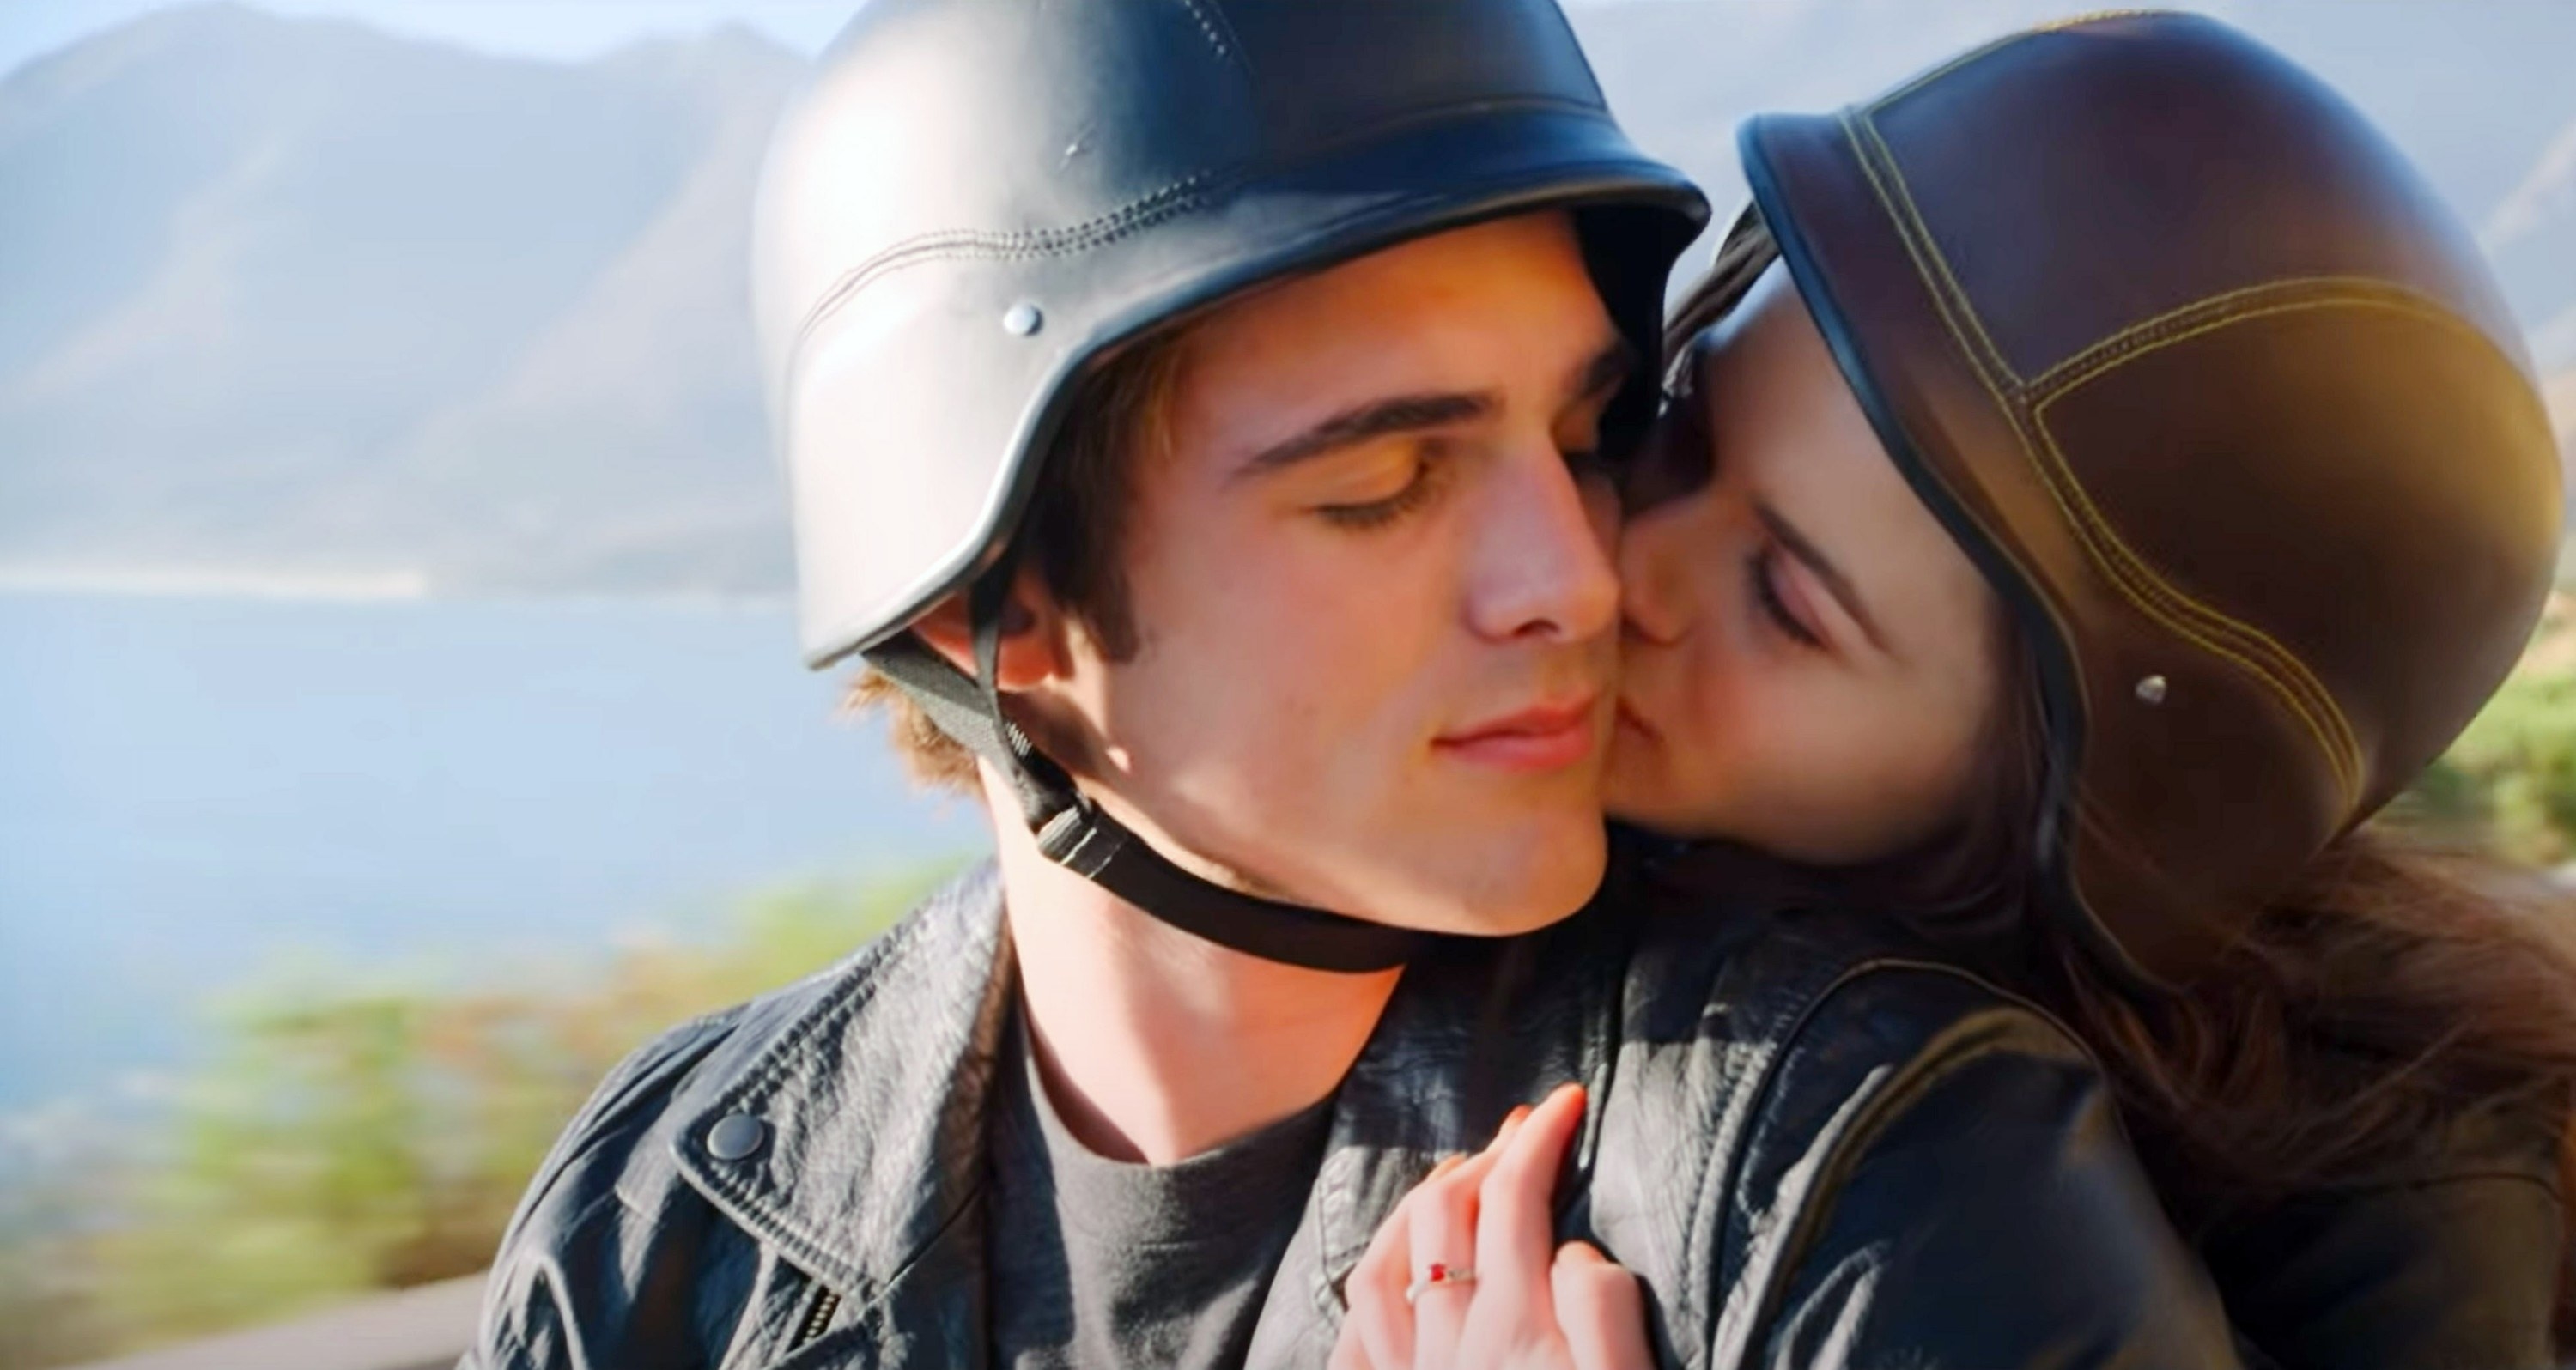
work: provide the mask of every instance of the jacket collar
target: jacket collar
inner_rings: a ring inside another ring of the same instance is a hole
[[[985,1117],[1014,982],[997,872],[987,861],[944,888],[846,964],[820,978],[788,1024],[767,1039],[683,1126],[673,1144],[680,1171],[718,1211],[844,1299],[858,1320],[893,1338],[930,1323],[982,1327],[981,1222]],[[717,1124],[740,1115],[759,1122],[764,1143],[749,1156],[729,1160],[710,1141]]]
[[[844,1298],[879,1340],[901,1342],[914,1331],[980,1337],[985,1320],[982,1217],[986,1120],[1016,984],[998,874],[988,861],[936,895],[795,1003],[791,1018],[684,1122],[673,1145],[681,1173],[719,1212]],[[1572,1079],[1588,1084],[1597,1116],[1611,1065],[1605,1031],[1618,1000],[1616,936],[1603,937],[1606,912],[1595,908],[1539,933],[1504,939],[1439,939],[1413,962],[1341,1088],[1312,1195],[1268,1297],[1263,1324],[1337,1326],[1342,1286],[1386,1216],[1442,1154],[1481,1149],[1508,1110]],[[766,1145],[742,1160],[723,1160],[709,1145],[716,1124],[741,1114],[766,1125]],[[1559,1205],[1578,1211],[1585,1201],[1596,1127],[1587,1119]]]
[[[1441,939],[1409,966],[1377,1027],[1340,1087],[1326,1150],[1304,1221],[1272,1286],[1269,1309],[1295,1298],[1336,1326],[1343,1308],[1342,1287],[1386,1217],[1442,1155],[1482,1149],[1511,1107],[1538,1100],[1563,1082],[1584,1082],[1591,1110],[1558,1191],[1560,1212],[1580,1219],[1611,1062],[1606,1031],[1618,997],[1616,931],[1597,907],[1541,932],[1504,939]]]

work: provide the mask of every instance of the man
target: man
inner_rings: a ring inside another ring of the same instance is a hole
[[[503,1255],[482,1353],[494,1363],[764,1363],[802,1344],[860,1328],[880,1359],[965,1364],[991,1351],[1239,1362],[1265,1297],[1302,1304],[1308,1290],[1269,1286],[1317,1163],[1326,1101],[1368,1039],[1421,932],[1506,935],[1556,922],[1591,896],[1605,863],[1596,784],[1609,717],[1617,591],[1606,553],[1616,508],[1601,454],[1646,417],[1662,278],[1705,214],[1687,181],[1628,146],[1549,0],[974,3],[878,1],[845,34],[775,144],[761,206],[760,303],[796,501],[806,647],[816,666],[861,650],[910,690],[917,749],[961,755],[919,712],[984,745],[1000,878],[971,880],[832,980],[675,1032],[612,1077],[540,1175]],[[1267,1220],[1248,1229],[1232,1203],[1184,1215],[1227,1241],[1197,1268],[1130,1269],[1051,1213],[1051,1187],[1129,1222],[1172,1190],[1047,1172],[1047,1153],[983,1180],[1029,1105],[1090,1152],[1143,1174],[1253,1143]],[[1043,1082],[1014,1108],[1023,1039]],[[1140,1308],[1149,1278],[1190,1288]],[[1133,1317],[1104,1329],[1104,1286]]]
[[[838,969],[668,1034],[612,1073],[545,1163],[503,1245],[473,1366],[1322,1364],[1347,1276],[1377,1223],[1429,1165],[1556,1080],[1602,1081],[1622,1054],[1623,925],[1575,918],[1605,866],[1595,782],[1607,731],[1617,592],[1606,554],[1616,508],[1601,471],[1648,416],[1662,278],[1704,214],[1695,190],[1626,144],[1550,0],[876,0],[837,44],[774,147],[760,210],[761,321],[796,507],[805,650],[817,667],[863,652],[924,763],[978,783],[994,813],[998,857]],[[1719,1106],[1698,1086],[1617,1098],[1599,1168],[1718,1154]],[[1619,1259],[1683,1243],[1686,1205],[1631,1182],[1591,1215]],[[2154,1222],[2123,1151],[2094,1144],[2063,1192]],[[1631,988],[1632,1027],[1711,1022],[1700,938],[1679,989]],[[2194,1292],[2153,1235],[2121,1272],[2148,1299]],[[1698,1318],[1723,1287],[1646,1262],[1667,1317]],[[2049,1044],[2044,1068],[2100,1111],[2079,1063]]]

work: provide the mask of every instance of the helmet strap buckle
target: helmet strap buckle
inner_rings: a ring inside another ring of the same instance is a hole
[[[1002,710],[998,667],[1004,608],[1016,561],[1008,554],[971,585],[968,606],[976,669],[972,680],[911,632],[901,633],[864,653],[870,665],[905,691],[944,733],[998,767],[1009,781],[1041,854],[1173,927],[1259,958],[1319,970],[1358,973],[1396,968],[1410,960],[1429,934],[1266,898],[1216,884],[1175,864],[1080,791],[1063,767],[1038,750]]]

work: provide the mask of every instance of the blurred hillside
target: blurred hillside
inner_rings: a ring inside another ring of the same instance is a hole
[[[523,62],[220,3],[161,12],[0,79],[0,543],[0,582],[218,575],[447,591],[632,593],[784,591],[790,576],[780,497],[764,448],[745,301],[745,209],[767,123],[803,71],[803,59],[741,29],[634,47],[584,65]],[[2485,236],[2554,384],[2564,430],[2576,441],[2576,85],[2564,81],[2576,7],[2269,0],[2211,6],[2321,70],[2385,124]],[[1639,139],[1704,179],[1722,205],[1740,199],[1731,129],[1751,109],[1832,107],[1977,40],[2080,7],[2060,0],[1814,0],[1766,4],[1644,0],[1574,11],[1605,85]]]
[[[502,59],[224,4],[162,13],[19,71],[0,92],[0,390],[0,567],[248,570],[275,576],[426,574],[441,588],[742,591],[783,587],[788,555],[762,438],[745,297],[746,207],[767,128],[803,61],[743,31],[629,49],[581,67]]]
[[[29,1370],[121,1354],[342,1304],[358,1295],[464,1277],[484,1268],[528,1178],[563,1124],[615,1061],[669,1026],[777,987],[837,962],[908,910],[955,863],[933,863],[890,873],[868,884],[788,887],[745,900],[711,942],[635,945],[591,974],[495,976],[464,988],[323,979],[243,996],[208,1031],[221,1050],[175,1087],[160,1126],[147,1132],[88,1131],[58,1138],[33,1175],[0,1174],[0,1370]]]

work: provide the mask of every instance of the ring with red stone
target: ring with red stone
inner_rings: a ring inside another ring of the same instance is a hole
[[[1463,1266],[1434,1262],[1428,1265],[1427,1269],[1407,1286],[1404,1296],[1407,1307],[1413,1306],[1420,1295],[1428,1290],[1441,1287],[1472,1285],[1476,1278],[1473,1269]]]

